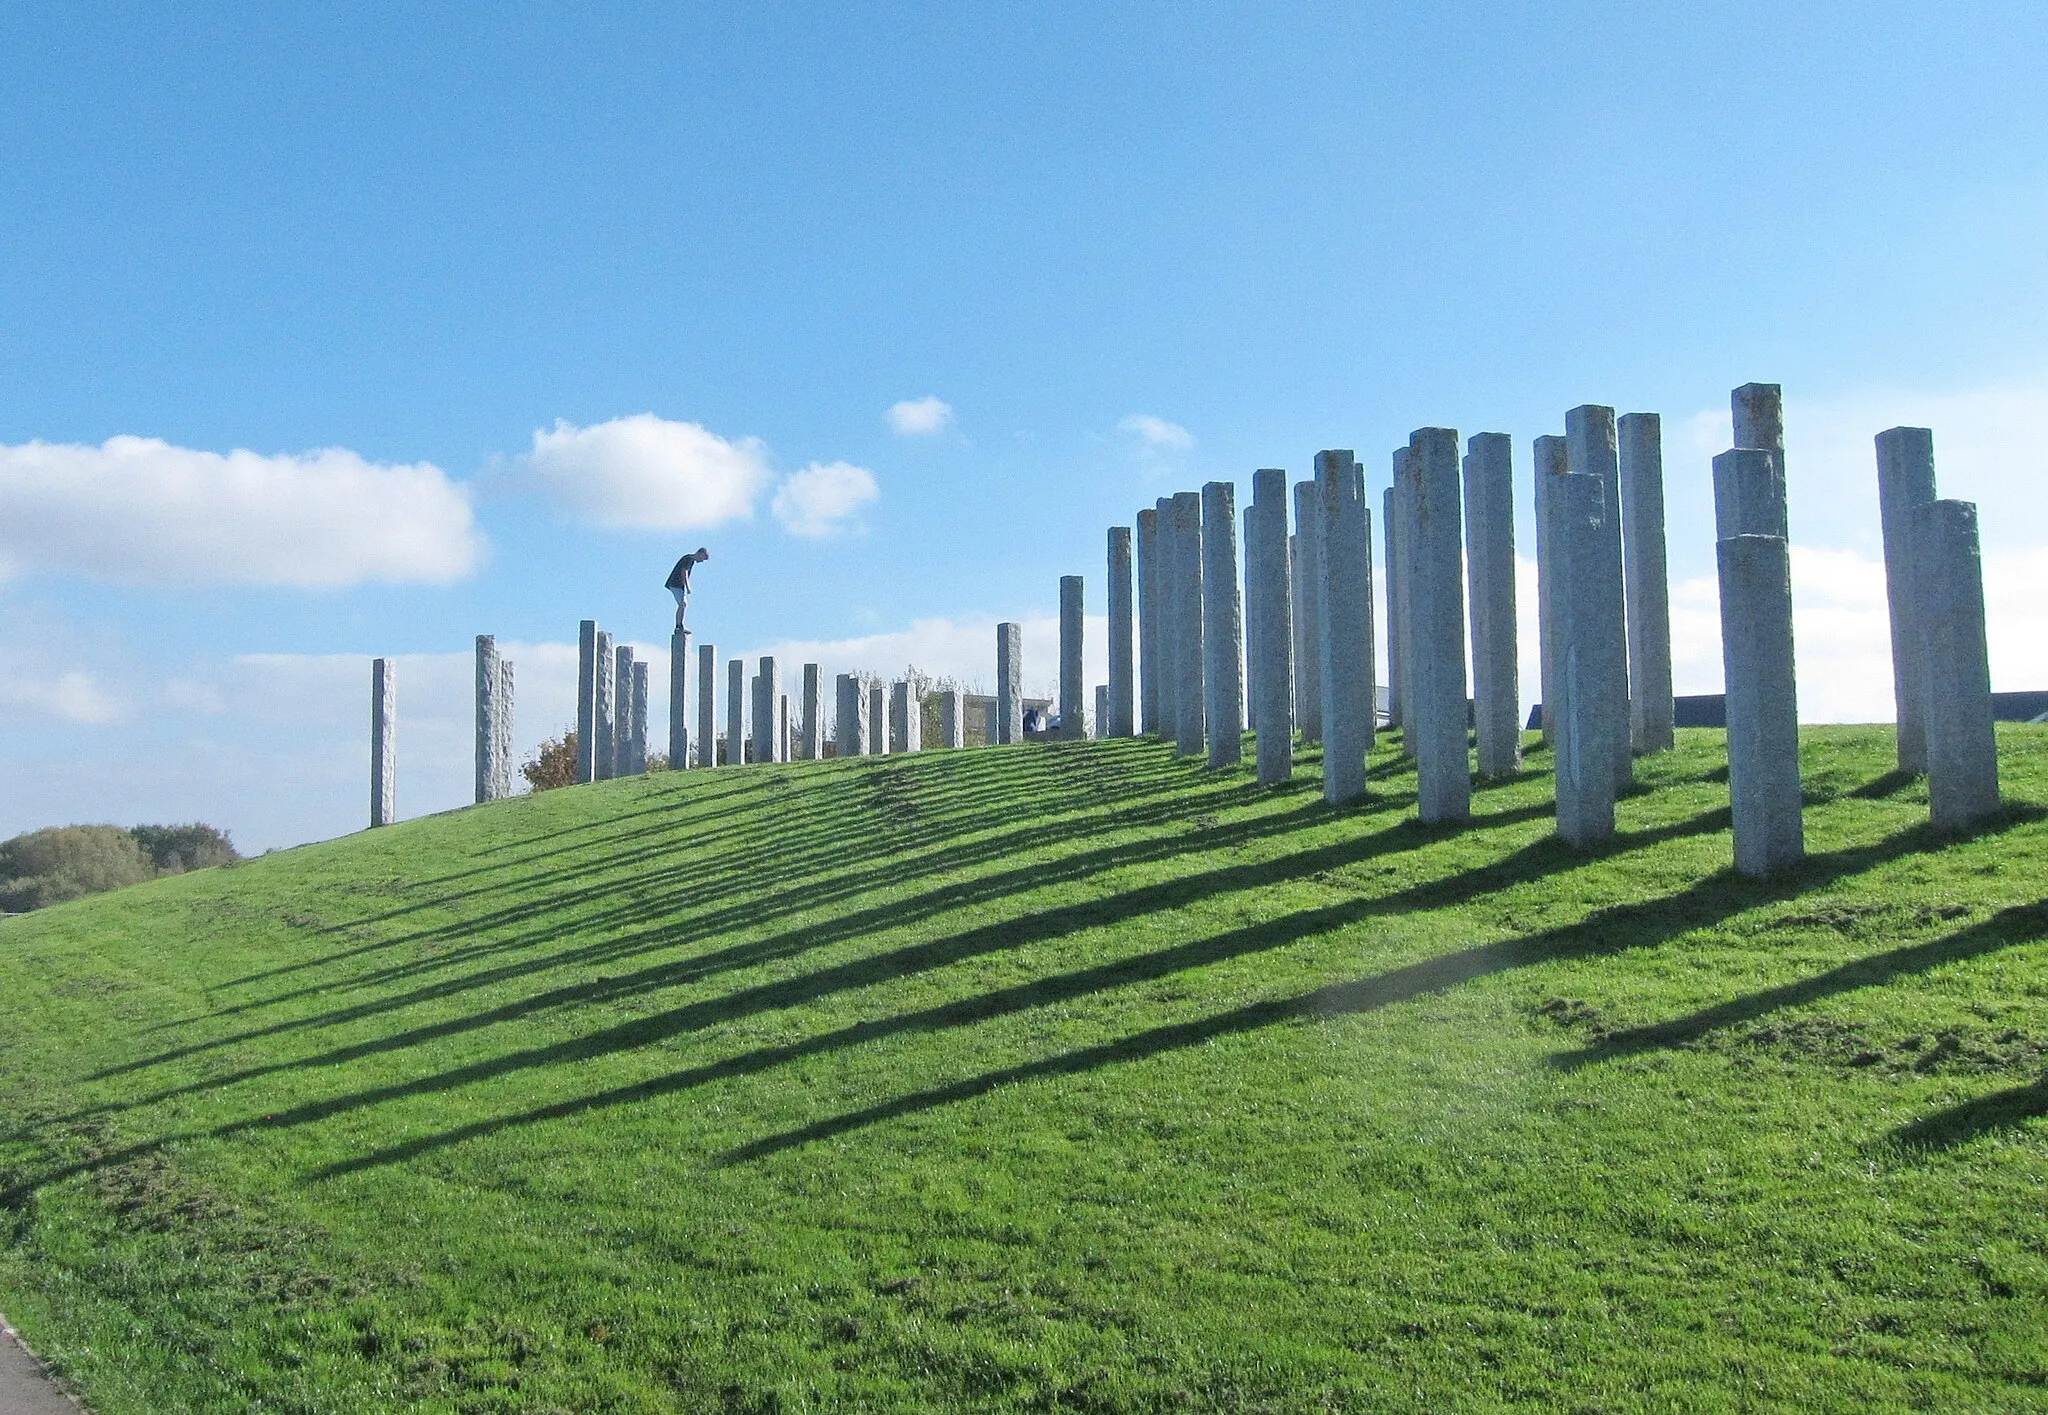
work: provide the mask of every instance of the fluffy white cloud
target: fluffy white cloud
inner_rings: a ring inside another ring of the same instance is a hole
[[[246,584],[328,589],[369,582],[451,582],[471,573],[483,550],[467,491],[430,464],[393,465],[368,462],[350,450],[335,448],[295,455],[263,455],[242,449],[223,454],[174,446],[158,439],[120,435],[99,446],[34,442],[0,448],[0,577],[39,571],[69,571],[127,584]]]
[[[44,677],[9,676],[0,686],[0,707],[23,711],[27,714],[78,724],[98,725],[118,721],[124,716],[123,707],[90,672],[72,670]]]
[[[954,411],[949,404],[935,396],[929,395],[922,398],[898,401],[888,408],[886,416],[892,428],[897,434],[907,436],[927,436],[936,434],[945,429],[953,421]]]
[[[1195,438],[1182,426],[1150,414],[1130,414],[1118,424],[1120,430],[1137,436],[1149,448],[1183,451],[1193,448]]]
[[[784,480],[772,501],[772,513],[790,534],[812,538],[837,534],[854,528],[853,517],[866,505],[878,499],[879,491],[871,471],[842,461],[825,464],[814,463]]]
[[[597,526],[616,529],[678,530],[707,528],[752,516],[754,499],[772,481],[764,445],[756,438],[724,439],[695,423],[671,421],[646,412],[581,428],[559,419],[553,429],[534,431],[532,450],[520,460],[530,480],[577,518]]]

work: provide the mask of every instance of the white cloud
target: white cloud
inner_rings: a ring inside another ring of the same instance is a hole
[[[812,538],[838,534],[854,528],[853,518],[862,507],[876,500],[879,494],[874,476],[869,470],[842,461],[825,464],[814,463],[784,480],[772,501],[772,513],[790,534]]]
[[[119,436],[99,445],[31,443],[0,447],[0,578],[38,571],[68,571],[125,584],[231,584],[334,588],[370,582],[452,582],[472,572],[486,544],[474,526],[469,493],[432,464],[376,464],[340,447],[293,455],[263,455],[244,450],[220,453],[178,447],[154,438]]]
[[[1194,437],[1182,426],[1150,414],[1130,414],[1118,424],[1119,430],[1136,435],[1149,448],[1183,451],[1191,449],[1195,442]]]
[[[99,725],[118,721],[124,716],[123,706],[90,673],[74,670],[43,678],[10,676],[0,687],[0,706],[25,710],[30,714],[77,724]]]
[[[922,398],[898,401],[888,408],[886,416],[893,430],[902,436],[927,436],[937,434],[951,424],[954,414],[953,407],[936,396],[928,395]]]
[[[671,421],[645,412],[581,428],[559,419],[552,430],[535,430],[532,449],[520,461],[533,482],[580,520],[603,528],[661,530],[701,529],[752,516],[754,499],[772,480],[763,443],[752,437],[729,441],[694,423]]]

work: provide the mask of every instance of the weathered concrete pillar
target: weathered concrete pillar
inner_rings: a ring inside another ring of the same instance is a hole
[[[1405,446],[1394,451],[1392,485],[1397,563],[1392,573],[1397,605],[1389,631],[1394,652],[1399,656],[1401,689],[1394,717],[1403,734],[1403,751],[1413,757],[1417,740],[1416,708],[1420,686],[1416,661],[1413,590],[1418,551],[1415,494],[1416,475],[1413,449]]]
[[[1552,565],[1548,598],[1553,620],[1553,728],[1558,834],[1574,848],[1589,848],[1613,837],[1616,791],[1611,744],[1617,724],[1625,721],[1625,706],[1612,694],[1613,658],[1621,652],[1623,609],[1620,565],[1608,541],[1606,487],[1596,475],[1552,476],[1545,490],[1546,546]]]
[[[1928,769],[1924,714],[1928,693],[1923,628],[1916,616],[1918,603],[1912,559],[1913,519],[1919,508],[1934,501],[1937,494],[1931,429],[1895,427],[1875,436],[1883,550],[1886,572],[1896,718],[1896,757],[1899,770],[1918,773]]]
[[[1597,475],[1605,488],[1604,534],[1619,576],[1623,562],[1622,505],[1619,482],[1617,429],[1614,409],[1603,405],[1581,405],[1566,414],[1568,468],[1570,473]],[[1612,723],[1610,747],[1614,760],[1618,794],[1633,782],[1633,755],[1630,742],[1629,712],[1630,678],[1627,650],[1627,624],[1625,612],[1615,625],[1620,647],[1610,664],[1614,677],[1608,688],[1623,709]]]
[[[785,693],[778,693],[777,700],[776,762],[786,763],[792,760],[792,742],[793,736],[790,697]]]
[[[763,655],[758,661],[758,668],[754,681],[752,736],[755,760],[761,762],[780,761],[781,723],[779,712],[782,696],[779,663],[774,655]]]
[[[1741,534],[1717,541],[1731,804],[1736,870],[1760,878],[1800,859],[1804,855],[1791,591],[1787,542],[1780,536]]]
[[[576,782],[581,785],[596,779],[596,719],[597,683],[600,676],[597,646],[597,623],[593,620],[582,620],[579,625]]]
[[[998,703],[994,696],[984,698],[982,705],[984,717],[984,730],[983,735],[984,745],[995,745],[1000,737],[998,718]]]
[[[1085,734],[1085,683],[1083,669],[1083,581],[1081,576],[1063,576],[1060,580],[1060,644],[1058,709],[1061,720],[1060,737],[1067,740],[1081,740]]]
[[[1418,764],[1418,818],[1427,825],[1463,822],[1470,816],[1471,764],[1467,731],[1468,708],[1459,438],[1454,428],[1422,428],[1410,435],[1412,553],[1404,593],[1410,621],[1415,733],[1412,751]]]
[[[814,761],[821,758],[823,733],[822,712],[821,667],[815,663],[803,664],[801,696],[802,727],[798,755],[799,760]]]
[[[1007,622],[997,624],[997,739],[998,744],[1011,744],[1023,741],[1022,714],[1022,641],[1020,624]]]
[[[499,730],[499,698],[504,681],[493,635],[477,635],[474,645],[474,799],[477,804],[498,799],[509,794],[509,782],[500,779]]]
[[[1293,629],[1289,580],[1287,482],[1285,470],[1263,468],[1254,473],[1252,505],[1248,508],[1247,557],[1251,697],[1254,703],[1258,781],[1263,785],[1273,786],[1291,779],[1294,712]]]
[[[1991,697],[1977,510],[1972,502],[1934,499],[1911,512],[1912,556],[1918,588],[1915,620],[1921,632],[1926,691],[1923,722],[1931,822],[1940,830],[1963,830],[1996,816],[2000,808],[1994,715]]]
[[[500,680],[495,717],[495,775],[503,785],[501,796],[510,796],[516,751],[515,720],[515,678],[513,660],[500,658],[498,668]]]
[[[1735,449],[1716,455],[1712,463],[1717,540],[1742,535],[1760,535],[1788,539],[1786,491],[1777,457],[1765,449]]]
[[[1731,391],[1731,409],[1735,448],[1771,451],[1777,458],[1781,477],[1784,472],[1784,433],[1781,386],[1776,384],[1749,383]]]
[[[1180,679],[1178,665],[1179,634],[1177,617],[1179,601],[1177,589],[1178,565],[1177,542],[1173,527],[1171,498],[1159,498],[1155,504],[1156,560],[1152,584],[1154,603],[1154,661],[1159,674],[1155,700],[1158,716],[1156,730],[1163,739],[1178,737],[1179,711],[1177,692]]]
[[[1407,691],[1401,659],[1398,626],[1401,621],[1397,502],[1394,487],[1406,449],[1396,449],[1393,461],[1394,479],[1382,495],[1381,535],[1384,548],[1384,595],[1386,606],[1386,619],[1383,635],[1388,663],[1389,705],[1388,726],[1396,729],[1401,725]]]
[[[593,778],[599,780],[610,779],[615,773],[617,706],[613,668],[614,652],[614,635],[600,629],[596,636],[593,736]]]
[[[1174,618],[1176,631],[1175,664],[1178,677],[1175,694],[1178,717],[1176,736],[1177,750],[1182,755],[1200,754],[1204,748],[1206,716],[1205,676],[1206,657],[1203,633],[1203,536],[1200,493],[1183,491],[1174,495],[1171,507],[1176,572]]]
[[[715,702],[716,650],[715,644],[707,643],[700,646],[698,652],[697,750],[699,767],[708,768],[718,766]]]
[[[836,676],[835,755],[842,758],[866,755],[865,696],[859,679],[855,674],[841,673]]]
[[[1135,714],[1132,534],[1130,527],[1109,527],[1107,550],[1108,668],[1107,709],[1096,730],[1100,737],[1127,737],[1135,734]]]
[[[1335,805],[1355,801],[1365,796],[1365,758],[1373,743],[1376,706],[1370,657],[1371,634],[1370,519],[1366,503],[1363,472],[1350,449],[1320,451],[1314,459],[1319,529],[1314,596],[1320,607],[1318,652],[1322,727],[1324,800]]]
[[[887,755],[890,749],[886,686],[878,680],[868,686],[868,719],[870,726],[868,737],[869,754],[876,756]]]
[[[689,670],[688,630],[678,626],[672,631],[670,659],[668,754],[670,770],[679,771],[687,769],[691,765],[687,702]]]
[[[962,693],[957,690],[940,690],[938,717],[940,738],[938,746],[944,749],[959,749],[965,746],[964,729],[964,706]]]
[[[395,820],[395,664],[390,658],[375,658],[372,663],[371,724],[370,827],[390,825]]]
[[[1556,709],[1562,689],[1556,678],[1556,651],[1561,611],[1553,602],[1552,589],[1557,577],[1549,544],[1549,494],[1557,479],[1569,474],[1566,438],[1547,434],[1533,439],[1534,508],[1538,565],[1539,660],[1541,704],[1540,725],[1545,746],[1556,746]]]
[[[1296,532],[1292,549],[1294,631],[1295,717],[1304,744],[1321,742],[1324,736],[1322,670],[1323,617],[1322,594],[1322,506],[1316,483],[1308,479],[1293,488]]]
[[[1465,507],[1466,568],[1469,585],[1473,712],[1479,773],[1491,778],[1519,772],[1521,722],[1517,651],[1517,610],[1511,437],[1500,433],[1479,433],[1469,438],[1462,470]]]
[[[1099,684],[1094,687],[1094,711],[1089,723],[1089,736],[1096,740],[1107,740],[1109,735],[1107,730],[1110,714],[1110,690],[1107,684]]]
[[[922,718],[921,705],[915,693],[913,684],[906,680],[899,680],[890,685],[889,718],[889,749],[892,754],[911,753],[921,751],[921,734]]]
[[[1242,606],[1237,557],[1237,517],[1233,482],[1213,481],[1205,484],[1200,495],[1202,518],[1202,625],[1204,652],[1204,713],[1211,768],[1233,765],[1241,760],[1244,710]]]
[[[1624,583],[1630,690],[1629,741],[1634,753],[1669,751],[1674,744],[1674,714],[1660,414],[1636,412],[1618,419],[1620,508],[1623,527]]]
[[[648,662],[636,659],[632,666],[632,744],[629,768],[632,775],[644,775],[647,770],[648,706],[650,682],[650,666]]]
[[[1258,727],[1258,690],[1256,681],[1259,650],[1257,640],[1260,612],[1257,601],[1259,571],[1256,562],[1255,507],[1248,501],[1240,510],[1240,533],[1244,559],[1243,590],[1243,622],[1245,723],[1247,730],[1256,734]]]
[[[741,765],[747,761],[745,746],[748,713],[747,684],[744,661],[740,659],[728,660],[726,731],[726,764]]]
[[[1157,651],[1158,621],[1157,586],[1159,559],[1157,510],[1148,508],[1137,512],[1137,576],[1138,648],[1140,684],[1138,701],[1140,730],[1147,735],[1159,733],[1159,663]]]
[[[617,777],[631,774],[632,739],[632,699],[635,653],[629,645],[615,646],[612,657],[614,718],[610,776]]]

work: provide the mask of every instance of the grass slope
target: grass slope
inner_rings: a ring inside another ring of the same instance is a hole
[[[1922,787],[1889,776],[1887,731],[1818,728],[1804,742],[1810,861],[1768,885],[1732,876],[1719,734],[1643,763],[1611,850],[1575,857],[1552,840],[1546,755],[1520,780],[1478,791],[1469,829],[1428,832],[1411,821],[1413,774],[1382,752],[1365,807],[1326,809],[1311,760],[1277,793],[1142,742],[1074,744],[660,776],[517,799],[156,883],[0,924],[0,1306],[108,1415],[171,1411],[1422,1410],[2048,1410],[2048,728],[2001,728],[2009,818],[1965,843],[1929,838]]]

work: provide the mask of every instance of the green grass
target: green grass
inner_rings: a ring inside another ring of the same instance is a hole
[[[1412,822],[1413,773],[1382,752],[1364,807],[1324,808],[1312,759],[1277,793],[1142,742],[1039,746],[644,778],[500,802],[0,922],[0,1307],[104,1411],[1490,1410],[2048,1410],[2048,728],[2000,729],[2008,817],[1966,842],[1930,836],[1921,784],[1890,777],[1888,731],[1816,728],[1805,736],[1809,861],[1769,884],[1732,876],[1719,734],[1645,761],[1611,849],[1579,857],[1552,840],[1546,754],[1518,781],[1479,790],[1469,829],[1431,832]]]

